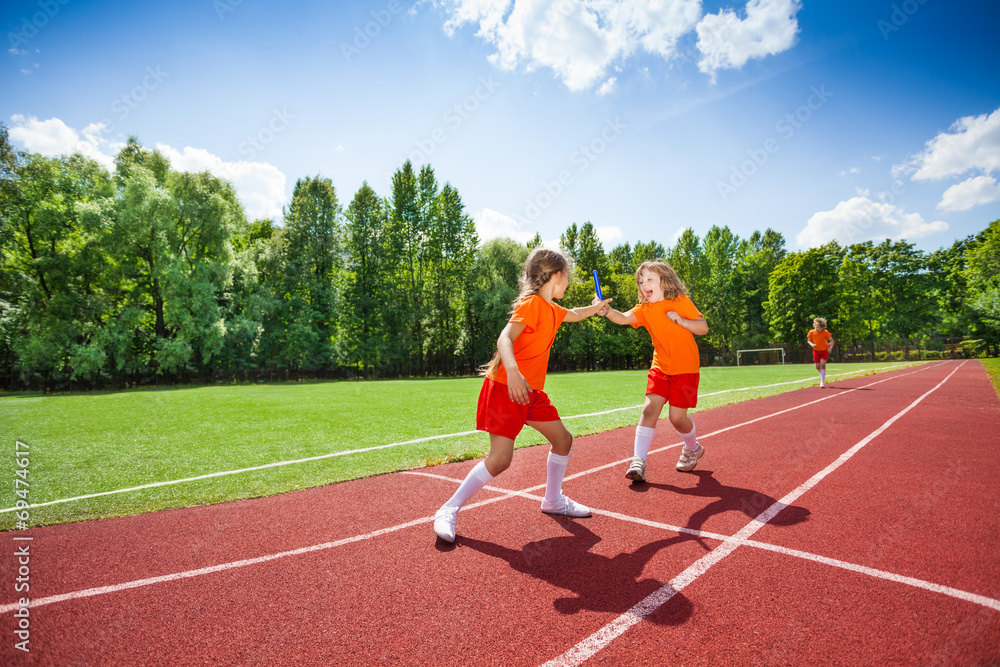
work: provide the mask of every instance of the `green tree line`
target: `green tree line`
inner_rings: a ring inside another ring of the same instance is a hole
[[[177,173],[164,156],[131,138],[116,157],[113,172],[79,154],[55,158],[13,150],[0,123],[0,383],[6,388],[132,387],[155,382],[278,380],[308,377],[386,377],[467,374],[489,360],[518,289],[517,280],[527,254],[541,239],[523,245],[506,238],[481,243],[458,191],[426,165],[417,170],[408,160],[393,174],[390,193],[382,197],[366,183],[345,203],[330,180],[319,175],[299,179],[280,220],[248,220],[231,184],[208,173]],[[636,304],[635,268],[647,259],[663,258],[675,268],[712,328],[698,343],[710,361],[732,362],[734,349],[801,344],[814,316],[826,316],[840,341],[937,336],[976,337],[996,348],[1000,335],[1000,226],[997,220],[979,234],[927,255],[906,242],[861,243],[845,247],[834,244],[789,254],[782,235],[769,229],[742,240],[727,227],[712,226],[701,239],[689,227],[671,247],[654,240],[605,250],[591,222],[570,225],[559,241],[575,273],[563,305],[588,304],[594,294],[590,271],[599,270],[604,291],[620,310]],[[653,354],[645,334],[593,318],[577,326],[560,328],[551,357],[553,369],[642,368]]]

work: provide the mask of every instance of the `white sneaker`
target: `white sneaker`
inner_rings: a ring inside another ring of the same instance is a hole
[[[697,449],[693,451],[691,451],[682,446],[682,452],[675,468],[679,471],[687,472],[693,470],[696,466],[698,462],[705,452],[704,448],[699,443]]]
[[[625,477],[635,482],[645,482],[645,460],[638,456],[634,456],[631,461]]]
[[[456,537],[456,522],[459,509],[454,507],[442,506],[436,513],[434,517],[434,533],[441,539],[452,544]]]
[[[591,515],[591,510],[587,507],[573,501],[564,495],[561,495],[558,501],[553,504],[543,500],[541,507],[541,512],[549,514],[570,516],[573,517],[586,517]]]

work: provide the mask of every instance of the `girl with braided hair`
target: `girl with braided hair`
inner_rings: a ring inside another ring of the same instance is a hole
[[[497,351],[490,363],[481,369],[484,380],[477,406],[477,429],[490,434],[489,454],[473,468],[454,494],[435,514],[434,530],[439,539],[454,543],[457,512],[469,499],[509,466],[512,459],[515,439],[525,424],[539,431],[550,442],[545,495],[541,512],[577,517],[590,516],[590,509],[563,496],[561,486],[566,471],[573,438],[560,419],[557,411],[543,390],[550,350],[560,323],[581,321],[597,313],[607,305],[608,301],[601,301],[586,307],[566,309],[552,301],[562,298],[568,286],[569,269],[566,259],[559,252],[537,247],[527,258],[524,273],[520,280],[520,293],[514,303],[511,317],[497,340]]]

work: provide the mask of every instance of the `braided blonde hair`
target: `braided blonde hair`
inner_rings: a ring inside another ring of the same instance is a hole
[[[556,274],[562,272],[568,272],[568,263],[566,259],[560,252],[542,247],[538,247],[530,253],[525,263],[524,272],[519,279],[520,293],[513,303],[511,309],[511,314],[524,301],[538,292]],[[501,363],[498,350],[489,363],[479,369],[480,376],[491,376]]]

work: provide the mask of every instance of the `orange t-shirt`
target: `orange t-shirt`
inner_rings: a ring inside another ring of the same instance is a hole
[[[513,343],[514,354],[518,370],[528,383],[532,390],[543,390],[551,347],[557,330],[568,311],[560,305],[546,301],[543,297],[536,294],[528,297],[515,308],[509,322],[526,324],[525,328]],[[501,361],[492,379],[497,382],[507,385],[507,373]]]
[[[807,337],[815,346],[815,350],[820,351],[826,351],[829,347],[829,341],[832,340],[832,336],[830,332],[825,329],[821,331],[813,329],[808,332]]]
[[[675,311],[685,319],[693,320],[703,317],[691,300],[685,295],[681,295],[674,299],[660,301],[655,303],[640,303],[629,311],[635,315],[637,322],[631,325],[635,328],[641,326],[645,327],[651,336],[654,347],[652,366],[667,375],[698,373],[700,369],[700,357],[694,334],[667,318],[667,311]]]

